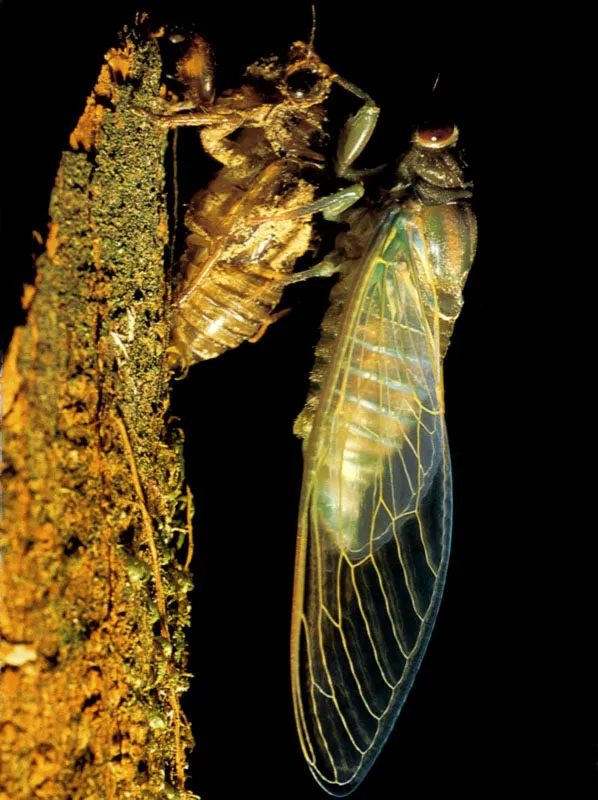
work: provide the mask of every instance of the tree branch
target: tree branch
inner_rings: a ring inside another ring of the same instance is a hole
[[[16,331],[5,360],[3,547],[0,581],[0,653],[5,665],[0,680],[0,798],[84,798],[191,797],[184,789],[187,750],[192,744],[190,729],[180,710],[179,697],[187,682],[184,628],[189,622],[190,575],[177,556],[187,536],[191,497],[185,493],[180,437],[166,426],[169,380],[165,352],[168,342],[170,289],[164,271],[164,250],[169,234],[164,197],[164,156],[167,136],[131,109],[152,106],[159,94],[161,65],[157,42],[126,30],[121,45],[108,53],[94,91],[62,157],[50,205],[51,218],[45,252],[37,262],[36,286],[26,288],[24,303],[28,309],[26,325]]]

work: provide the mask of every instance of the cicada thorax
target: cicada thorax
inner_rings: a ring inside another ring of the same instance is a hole
[[[475,216],[469,203],[459,201],[454,203],[427,207],[418,203],[411,211],[403,210],[405,223],[412,227],[412,240],[422,243],[420,247],[414,247],[415,267],[418,271],[420,281],[434,292],[434,303],[426,302],[426,308],[431,329],[437,324],[441,359],[446,355],[454,327],[463,305],[462,291],[472,264],[477,242],[477,225]]]

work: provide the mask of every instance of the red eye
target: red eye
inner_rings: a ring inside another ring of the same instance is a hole
[[[458,129],[456,125],[449,125],[440,127],[416,129],[413,138],[414,142],[422,147],[429,149],[441,149],[452,145],[457,141],[459,133]]]

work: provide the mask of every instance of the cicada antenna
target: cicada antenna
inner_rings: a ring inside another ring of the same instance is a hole
[[[312,20],[312,24],[309,42],[309,49],[313,54],[314,48],[316,29],[316,11],[315,4],[311,4]]]

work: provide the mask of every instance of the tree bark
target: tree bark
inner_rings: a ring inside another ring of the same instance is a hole
[[[26,287],[27,322],[15,333],[4,362],[3,542],[0,582],[0,655],[5,666],[0,677],[0,798],[85,798],[192,797],[184,788],[187,752],[193,741],[178,700],[187,683],[184,629],[189,621],[189,575],[191,496],[184,486],[180,435],[165,422],[169,401],[167,360],[170,288],[163,262],[169,227],[164,195],[164,159],[167,137],[134,109],[154,106],[159,95],[161,64],[157,41],[135,30],[125,31],[121,45],[108,53],[97,83],[61,161],[51,199],[49,231],[44,254],[38,259],[35,287]]]

